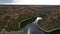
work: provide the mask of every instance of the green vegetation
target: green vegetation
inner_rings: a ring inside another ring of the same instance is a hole
[[[20,26],[22,21],[27,19],[33,17],[34,15],[30,15],[29,13],[28,15],[24,15],[24,16],[22,16],[16,19],[11,19],[11,17],[10,16],[7,16],[4,18],[4,22],[0,23],[0,32],[4,27],[7,31],[16,31],[16,30],[20,30],[22,28]],[[9,23],[8,21],[10,21]],[[11,20],[10,19],[11,19]]]
[[[54,17],[54,19],[55,19],[55,17],[57,17],[56,19],[59,19],[57,16],[53,16],[53,15],[60,15],[60,11],[58,11],[58,9],[60,10],[58,7],[34,7],[34,6],[0,6],[0,31],[4,28],[5,28],[7,31],[12,31],[13,29],[15,32],[16,30],[20,30],[22,28],[20,27],[22,21],[34,16],[37,16],[40,15],[41,17],[43,17],[43,20],[42,20],[39,22],[39,27],[41,25],[42,28],[42,25],[44,24],[44,26],[46,30],[48,28],[48,30],[52,29],[52,27],[57,28],[58,27],[59,28],[60,27],[60,23],[59,22],[56,22],[56,24],[58,23],[58,25],[54,25],[54,24],[52,24],[52,22],[49,22],[47,23],[47,21],[50,21],[50,19],[52,20],[52,18],[51,19],[49,15],[53,14],[52,17]],[[44,17],[46,17],[46,16],[44,16],[44,15],[48,15],[46,20],[44,20]],[[44,14],[44,15],[41,15],[41,14]],[[51,24],[48,24],[48,23],[51,23]],[[55,23],[54,21],[53,23]],[[47,24],[45,24],[46,22]],[[47,25],[46,27],[45,25]],[[49,19],[48,16],[49,16]],[[42,24],[42,23],[44,23]],[[56,20],[55,20],[56,21]],[[48,24],[48,25],[47,24]],[[53,25],[54,25],[54,26]]]
[[[58,28],[60,28],[60,21],[59,23],[49,24],[51,23],[43,24],[42,25],[42,21],[38,21],[38,25],[41,27],[44,26],[43,29],[45,29],[47,31]]]
[[[49,31],[53,29],[60,28],[60,18],[59,18],[60,16],[57,15],[57,17],[54,16],[48,16],[48,18],[45,18],[39,21],[38,21],[38,24],[41,28],[45,29],[46,31]],[[48,19],[48,18],[50,18]],[[54,17],[55,17],[55,18]],[[52,18],[52,19],[51,19]]]

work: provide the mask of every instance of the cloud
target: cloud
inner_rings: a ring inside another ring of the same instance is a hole
[[[11,4],[11,5],[59,5],[60,4],[60,0],[12,0],[12,1],[10,0],[11,2],[10,3],[4,3],[4,4]],[[0,0],[0,2],[3,1],[3,0]],[[1,5],[2,3],[0,3]],[[5,1],[5,0],[4,0]]]

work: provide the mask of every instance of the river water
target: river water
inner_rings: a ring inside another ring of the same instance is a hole
[[[24,27],[23,28],[24,33],[27,34],[60,34],[60,30],[55,31],[48,33],[45,32],[38,28],[36,24],[38,22],[38,18],[36,19],[34,20],[36,21],[31,22],[33,23],[28,24]],[[39,17],[39,19],[40,19],[40,18]]]
[[[35,22],[37,21],[35,21],[27,25],[23,28],[25,34],[28,34],[28,30],[30,29],[29,33],[30,31],[30,34],[45,34],[45,32],[43,32],[43,31],[38,29],[38,27],[37,27]]]
[[[37,24],[32,23],[27,25],[23,28],[23,29],[26,34],[27,34],[28,29],[30,28],[30,33],[33,34],[45,34],[45,32],[43,32],[43,31],[38,29],[36,25]]]

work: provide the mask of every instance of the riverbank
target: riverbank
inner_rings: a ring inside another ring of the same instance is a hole
[[[39,29],[43,30],[43,31],[48,33],[56,30],[59,30],[60,28],[55,28],[50,30],[46,30],[42,28],[37,24],[36,24]]]

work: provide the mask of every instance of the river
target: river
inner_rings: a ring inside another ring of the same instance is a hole
[[[28,29],[30,28],[30,33],[33,34],[45,34],[45,32],[43,32],[43,31],[38,29],[36,25],[37,24],[32,23],[27,25],[23,28],[23,29],[26,34],[27,34]]]
[[[27,34],[60,34],[60,30],[57,30],[49,33],[45,32],[37,27],[36,22],[37,24],[38,20],[39,19],[41,18],[36,18],[38,19],[34,19],[36,20],[34,21],[33,22],[28,24],[24,27],[23,28],[24,33]]]
[[[35,21],[27,25],[23,28],[25,34],[44,34],[46,33],[44,32],[41,30],[40,31],[36,25],[36,22],[37,18]],[[28,32],[29,32],[30,33],[28,33]]]

